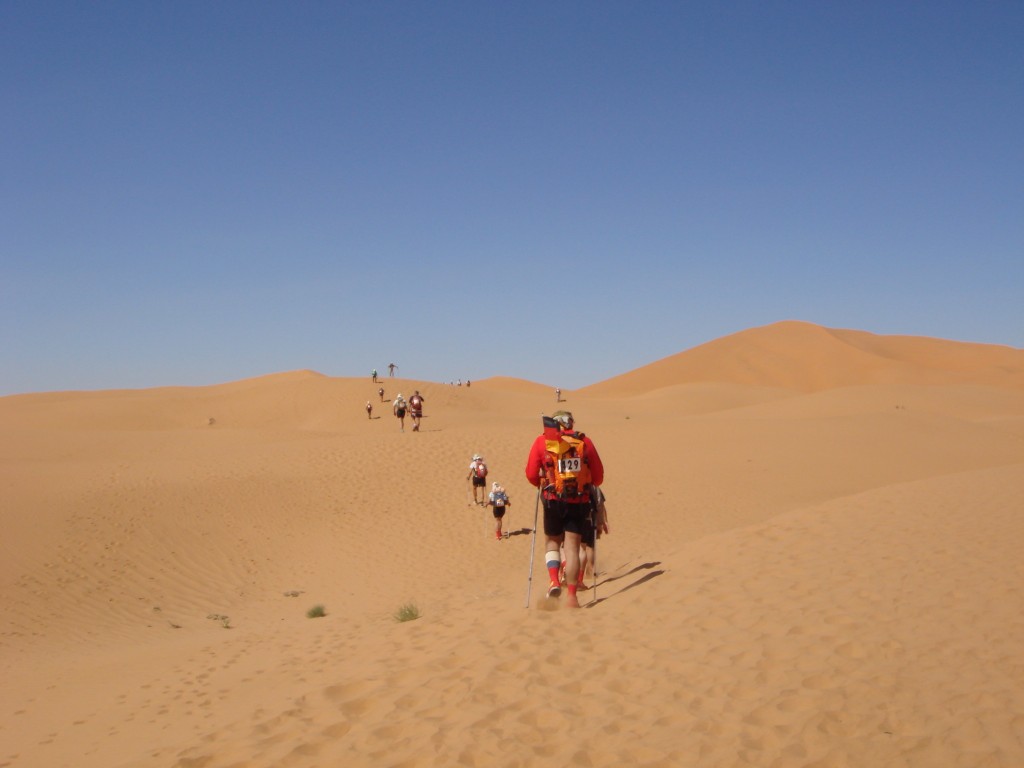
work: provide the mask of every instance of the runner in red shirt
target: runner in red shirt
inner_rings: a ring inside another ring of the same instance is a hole
[[[589,529],[591,508],[590,486],[601,486],[604,478],[604,468],[596,448],[590,438],[575,430],[572,412],[561,410],[544,419],[544,432],[536,438],[530,450],[525,470],[526,477],[531,484],[541,489],[544,511],[544,532],[546,537],[545,560],[549,575],[548,597],[558,597],[561,591],[559,576],[561,560],[560,548],[563,543],[566,557],[567,605],[579,608],[576,592],[580,564],[579,551],[582,535]]]

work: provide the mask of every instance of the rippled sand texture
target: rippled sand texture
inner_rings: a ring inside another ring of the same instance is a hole
[[[541,413],[555,409],[554,386],[498,377],[461,387],[404,379],[384,381],[388,396],[418,388],[427,399],[422,433],[402,432],[370,381],[296,372],[207,387],[0,397],[0,767],[497,766],[1022,766],[1024,750],[1024,350],[781,323],[736,334],[563,396],[605,459],[612,532],[599,543],[597,587],[581,593],[582,611],[546,598],[542,543],[528,584],[536,496],[521,474]],[[505,541],[494,541],[490,513],[468,503],[466,476],[472,453],[481,452],[512,498]],[[421,618],[399,623],[394,615],[409,603]],[[375,400],[379,417],[366,418],[365,400]]]

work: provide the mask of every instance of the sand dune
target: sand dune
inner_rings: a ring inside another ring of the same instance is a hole
[[[468,388],[405,379],[385,380],[386,397],[419,389],[427,401],[422,433],[402,432],[372,383],[301,371],[206,387],[0,397],[0,482],[4,531],[0,562],[1,766],[373,766],[526,765],[655,766],[1024,766],[1024,351],[783,323],[737,334],[564,396],[605,459],[612,533],[600,543],[597,589],[583,593],[584,611],[569,611],[544,598],[540,555],[526,607],[535,496],[521,472],[541,412],[557,408],[550,388],[506,376],[480,380]],[[466,466],[478,450],[512,496],[508,540],[494,542],[489,514],[467,503]],[[409,602],[421,618],[400,624],[393,614]],[[306,618],[319,603],[327,616]]]
[[[721,338],[583,389],[584,394],[599,396],[629,396],[687,382],[726,383],[757,387],[772,387],[802,393],[861,384],[907,384],[922,385],[975,384],[1019,390],[1024,386],[1024,352],[1012,348],[918,337],[882,336],[856,331],[830,329],[803,322],[786,321]]]

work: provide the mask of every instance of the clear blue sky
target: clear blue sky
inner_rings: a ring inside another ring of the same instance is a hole
[[[568,389],[595,383],[726,334],[788,318],[869,331],[1024,346],[1024,3],[1018,2],[105,2],[3,1],[0,5],[0,393],[211,383],[306,367],[333,376],[362,376],[395,361],[402,376],[437,381],[510,375]]]

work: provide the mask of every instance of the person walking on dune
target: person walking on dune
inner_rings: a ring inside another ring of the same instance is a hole
[[[380,400],[381,403],[385,402],[385,391],[383,387],[382,386],[378,388],[378,393]]]
[[[560,549],[564,543],[566,563],[565,571],[568,607],[579,607],[577,596],[581,540],[588,527],[591,507],[591,486],[600,486],[604,479],[604,467],[593,441],[581,432],[575,430],[572,412],[560,410],[543,419],[543,433],[536,438],[529,452],[525,470],[527,480],[540,490],[544,510],[545,562],[549,576],[548,597],[558,597],[561,592],[560,578],[561,556]]]
[[[399,419],[401,432],[404,432],[404,420],[407,409],[407,402],[404,398],[401,393],[398,393],[393,403],[393,414]]]
[[[413,425],[412,431],[416,432],[420,431],[420,421],[422,414],[424,400],[417,389],[409,401],[410,413]]]
[[[378,380],[378,373],[376,369],[372,369],[371,374],[372,382],[377,384]]]
[[[491,506],[493,515],[495,522],[495,537],[497,541],[501,541],[503,537],[502,527],[506,509],[511,503],[505,490],[498,482],[494,482],[490,493],[488,497],[488,505]]]
[[[368,419],[372,419],[372,413],[373,407],[372,402],[368,400],[365,407],[368,417]]]
[[[470,482],[473,493],[473,503],[480,505],[486,505],[486,478],[488,473],[488,469],[484,460],[480,454],[474,454],[469,467],[469,472],[467,476],[467,482]]]
[[[586,590],[585,577],[588,565],[596,581],[597,569],[595,553],[596,540],[609,532],[607,512],[603,489],[592,485],[590,511],[581,539],[579,551],[580,565],[576,583],[578,590]],[[565,559],[563,554],[561,577],[561,583],[565,585]]]

